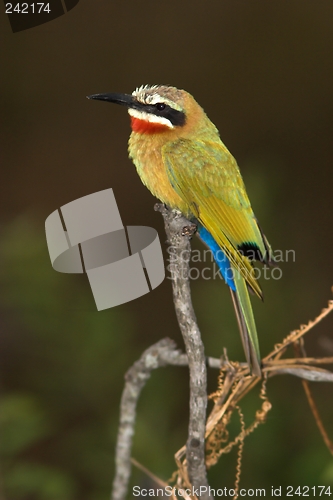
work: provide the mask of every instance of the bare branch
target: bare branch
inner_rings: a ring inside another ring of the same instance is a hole
[[[131,456],[132,440],[134,433],[137,403],[142,389],[149,378],[153,369],[165,366],[168,364],[179,364],[178,359],[184,355],[177,349],[173,340],[166,338],[149,347],[127,372],[125,376],[125,385],[121,399],[120,412],[120,418],[116,450],[116,471],[112,489],[111,500],[124,500],[126,497],[131,470]]]
[[[174,304],[179,325],[184,341],[189,364],[190,380],[190,413],[188,435],[186,446],[186,460],[187,472],[190,483],[196,488],[205,487],[206,493],[200,496],[205,499],[212,498],[209,492],[205,461],[205,428],[207,401],[207,385],[206,362],[204,352],[204,347],[192,304],[189,275],[189,264],[191,252],[190,239],[197,227],[176,211],[171,211],[161,204],[156,204],[155,210],[160,211],[164,219],[166,234],[172,250],[169,268],[172,280]]]
[[[282,367],[275,368],[271,375],[288,374],[296,376],[301,378],[307,380],[315,382],[333,382],[333,373],[325,370],[321,371],[317,369],[312,367],[308,367],[304,366],[305,367],[294,366],[296,367],[286,367],[282,368]]]
[[[120,418],[116,451],[116,472],[113,484],[112,500],[124,500],[126,496],[131,469],[131,461],[137,463],[131,457],[132,440],[136,416],[136,406],[142,390],[150,375],[152,370],[168,365],[181,366],[189,365],[187,355],[178,350],[174,342],[170,339],[166,338],[153,345],[144,352],[141,357],[128,371],[125,376],[126,381],[121,401]],[[233,363],[229,361],[211,357],[206,357],[206,363],[210,368],[219,368],[227,372],[221,392],[207,421],[206,435],[208,437],[229,407],[236,408],[236,403],[261,380],[256,377],[250,376],[247,363]],[[326,381],[333,382],[333,374],[329,371],[316,368],[308,364],[328,364],[333,362],[333,358],[316,358],[307,357],[303,358],[282,359],[270,360],[264,363],[263,373],[268,372],[269,377],[281,374],[289,374],[313,381]],[[176,455],[178,465],[183,470],[182,475],[187,477],[187,471],[184,471],[184,461],[181,465],[181,457],[187,452],[184,446]],[[240,382],[232,389],[235,380]]]
[[[300,358],[287,358],[279,359],[267,360],[264,362],[264,366],[267,367],[272,366],[277,367],[280,365],[286,365],[290,364],[294,365],[299,364],[333,364],[333,357],[313,358],[315,357],[304,357]]]

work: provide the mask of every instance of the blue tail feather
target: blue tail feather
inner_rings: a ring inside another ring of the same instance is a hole
[[[214,259],[218,266],[222,276],[229,287],[234,291],[236,291],[236,289],[233,277],[233,272],[229,260],[226,256],[210,233],[201,225],[198,225],[197,231],[202,241],[208,246],[211,251],[213,255]]]
[[[232,291],[232,296],[245,353],[247,361],[252,373],[260,378],[261,375],[259,347],[255,322],[246,283],[243,277],[237,272],[234,274],[229,260],[210,233],[200,224],[197,229],[198,234],[201,239],[208,247],[212,253],[223,278]]]

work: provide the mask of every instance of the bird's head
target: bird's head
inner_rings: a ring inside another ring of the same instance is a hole
[[[189,93],[171,86],[163,85],[145,85],[138,88],[131,94],[110,93],[89,95],[88,98],[110,102],[122,105],[126,107],[131,118],[131,123],[132,131],[141,134],[154,134],[173,131],[177,133],[181,132],[185,132],[197,125],[204,119],[208,120],[203,110]]]

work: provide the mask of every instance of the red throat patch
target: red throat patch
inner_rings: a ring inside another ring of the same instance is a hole
[[[142,134],[152,134],[164,132],[170,130],[168,126],[161,124],[139,119],[132,116],[131,117],[131,125],[132,131]]]

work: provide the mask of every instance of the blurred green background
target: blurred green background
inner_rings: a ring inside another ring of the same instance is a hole
[[[86,195],[112,186],[125,225],[147,225],[157,228],[162,242],[166,241],[160,214],[153,212],[154,199],[141,183],[126,153],[129,125],[125,110],[86,100],[87,94],[111,91],[129,92],[143,83],[168,83],[190,91],[219,128],[223,140],[239,162],[256,215],[275,249],[295,249],[296,261],[282,264],[283,279],[262,281],[266,303],[253,300],[263,356],[291,330],[316,315],[331,296],[332,275],[333,103],[333,3],[329,0],[216,0],[181,2],[82,0],[71,12],[43,26],[13,34],[3,9],[0,16],[1,60],[0,324],[1,398],[0,404],[1,456],[0,500],[107,500],[114,471],[114,450],[124,373],[147,347],[167,335],[183,346],[174,313],[169,279],[148,295],[113,309],[97,312],[86,276],[59,274],[51,268],[45,241],[44,222],[47,216],[61,205]],[[245,488],[333,484],[333,461],[321,439],[298,379],[282,375],[268,381],[268,395],[273,405],[267,422],[246,440],[241,485]],[[133,456],[165,481],[175,469],[173,455],[186,441],[188,410],[188,374],[186,369],[169,367],[154,373],[144,390],[139,405]],[[228,289],[220,280],[193,280],[193,298],[207,354],[219,357],[226,346],[231,360],[244,359]],[[333,318],[329,318],[309,334],[305,345],[310,356],[333,356]],[[231,453],[208,473],[212,487],[233,487],[237,454]],[[332,385],[311,384],[325,425],[333,439]],[[260,403],[256,392],[244,400],[245,421],[250,424]],[[141,472],[133,471],[132,484],[144,486],[153,484]],[[209,372],[209,389],[215,390],[217,373]],[[231,423],[236,433],[238,422]]]

